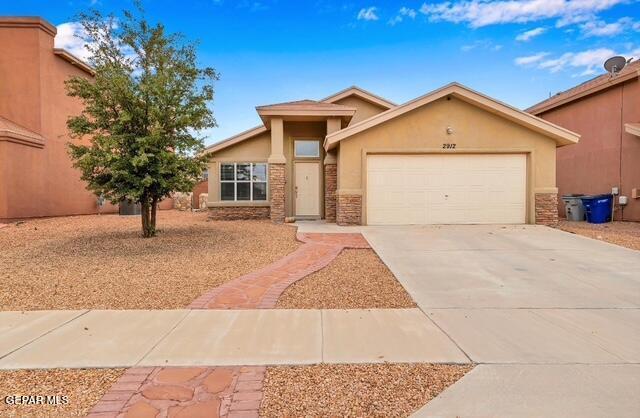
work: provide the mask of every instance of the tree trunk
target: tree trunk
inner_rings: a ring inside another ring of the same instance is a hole
[[[156,216],[157,212],[158,200],[155,196],[152,200],[151,207],[151,212],[150,227],[151,227],[153,231],[153,235],[155,235],[156,231]]]
[[[141,211],[142,229],[143,237],[147,238],[155,236],[155,219],[152,225],[151,212],[151,207],[150,203],[147,198],[143,198],[141,204]]]

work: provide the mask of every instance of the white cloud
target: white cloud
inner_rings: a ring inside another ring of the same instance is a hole
[[[413,19],[415,18],[417,14],[416,10],[415,10],[411,8],[403,7],[399,10],[399,14],[403,16],[409,17],[409,18]]]
[[[610,57],[616,55],[615,51],[608,48],[599,48],[576,52],[568,52],[556,57],[551,58],[547,58],[550,54],[546,52],[542,52],[534,55],[519,57],[514,60],[515,64],[521,66],[531,66],[535,65],[536,68],[546,70],[552,73],[555,73],[566,70],[577,70],[582,71],[578,76],[592,75],[597,73],[597,69],[601,68],[605,60]]]
[[[80,22],[67,22],[57,26],[57,33],[54,39],[54,43],[55,47],[64,49],[84,61],[90,63],[91,53],[86,46],[95,46],[94,41],[87,42],[84,40],[88,38],[87,33]],[[131,48],[120,43],[121,51],[123,52],[125,59],[134,60],[136,55]],[[116,19],[109,24],[115,31],[118,27],[118,23]]]
[[[397,15],[390,19],[389,19],[387,23],[392,26],[394,26],[399,23],[401,23],[403,19],[402,16],[398,15]]]
[[[631,17],[624,17],[614,22],[608,23],[601,20],[592,20],[580,25],[580,27],[584,35],[588,37],[597,36],[612,36],[620,34],[626,31],[640,31],[640,22],[635,22]]]
[[[596,19],[596,15],[593,13],[581,13],[583,14],[577,13],[579,14],[575,14],[563,16],[558,20],[556,22],[555,26],[558,28],[562,28],[571,25],[585,22]]]
[[[61,48],[66,50],[77,57],[83,60],[87,60],[90,55],[89,51],[85,48],[85,43],[82,38],[85,33],[82,25],[78,22],[67,22],[57,26],[57,33],[54,42],[56,48]]]
[[[528,56],[518,57],[514,60],[515,64],[519,66],[526,66],[534,64],[539,62],[544,58],[550,54],[547,52],[541,52],[536,54]]]
[[[468,52],[475,49],[481,49],[486,50],[497,51],[502,50],[503,46],[499,44],[495,44],[490,40],[477,40],[470,44],[464,45],[460,48],[462,52]]]
[[[373,7],[363,8],[358,12],[357,18],[358,20],[375,21],[379,19],[378,15],[377,14],[377,7]]]
[[[419,11],[428,16],[431,21],[444,21],[456,23],[467,23],[472,27],[476,28],[488,25],[510,23],[524,23],[557,17],[561,21],[569,21],[577,16],[592,16],[597,12],[608,9],[626,0],[502,0],[496,1],[474,0],[466,0],[461,2],[424,3]]]
[[[417,11],[414,9],[402,6],[399,10],[397,15],[390,19],[389,18],[388,24],[392,26],[393,26],[401,22],[406,18],[414,19],[417,15]]]
[[[538,27],[524,32],[516,36],[516,41],[526,42],[534,38],[535,37],[539,36],[546,32],[546,28],[542,27]]]

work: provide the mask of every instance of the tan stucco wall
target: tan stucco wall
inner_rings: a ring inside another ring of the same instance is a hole
[[[309,139],[318,140],[321,154],[318,159],[299,159],[306,161],[318,161],[321,181],[319,194],[323,189],[323,165],[324,151],[322,147],[322,143],[326,134],[326,122],[288,122],[284,121],[283,149],[286,160],[285,169],[287,182],[285,192],[285,216],[293,216],[295,212],[294,169],[296,159],[294,155],[294,139]],[[220,162],[267,162],[270,155],[271,141],[271,133],[267,131],[257,136],[212,154],[209,164],[209,184],[208,188],[209,198],[209,203],[220,204],[219,178]],[[232,205],[250,205],[255,204],[250,202],[222,203]],[[323,202],[322,195],[320,195],[321,213],[323,213]]]
[[[220,162],[266,162],[270,154],[270,132],[268,131],[255,137],[241,142],[235,145],[211,154],[208,166],[209,179],[208,186],[208,203],[216,203],[220,201],[219,186]]]
[[[528,153],[528,222],[534,222],[534,192],[555,191],[555,167],[556,145],[554,140],[455,98],[449,100],[443,98],[391,120],[341,141],[338,162],[338,194],[363,194],[363,219],[366,223],[366,153],[411,153],[446,152],[453,153],[476,152],[517,152]],[[456,143],[456,149],[451,151],[442,150],[443,143]],[[446,133],[447,126],[454,130],[452,136]]]
[[[348,125],[352,125],[377,114],[387,110],[387,109],[371,103],[355,96],[349,96],[335,102],[335,104],[344,105],[346,106],[355,107],[357,110],[354,116]]]

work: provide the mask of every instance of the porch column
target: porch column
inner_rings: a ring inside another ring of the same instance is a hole
[[[336,222],[336,202],[337,180],[337,150],[335,149],[326,152],[324,160],[324,176],[325,222]],[[328,135],[341,129],[341,118],[328,118],[326,131]]]
[[[286,159],[284,155],[284,151],[283,118],[273,118],[271,121],[271,153],[268,160],[269,166],[269,180],[270,210],[270,217],[273,222],[278,223],[283,223],[285,218],[285,186],[286,188],[285,167]]]
[[[542,225],[553,226],[558,223],[558,189],[554,187],[548,188],[538,188],[534,190],[535,196],[534,204],[535,206],[535,223]]]

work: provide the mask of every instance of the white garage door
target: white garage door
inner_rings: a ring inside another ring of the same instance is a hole
[[[431,154],[427,155],[377,155],[368,157],[367,168],[367,224],[374,225],[433,224],[516,224],[525,222],[526,206],[526,156],[522,154],[464,154],[452,155]]]

